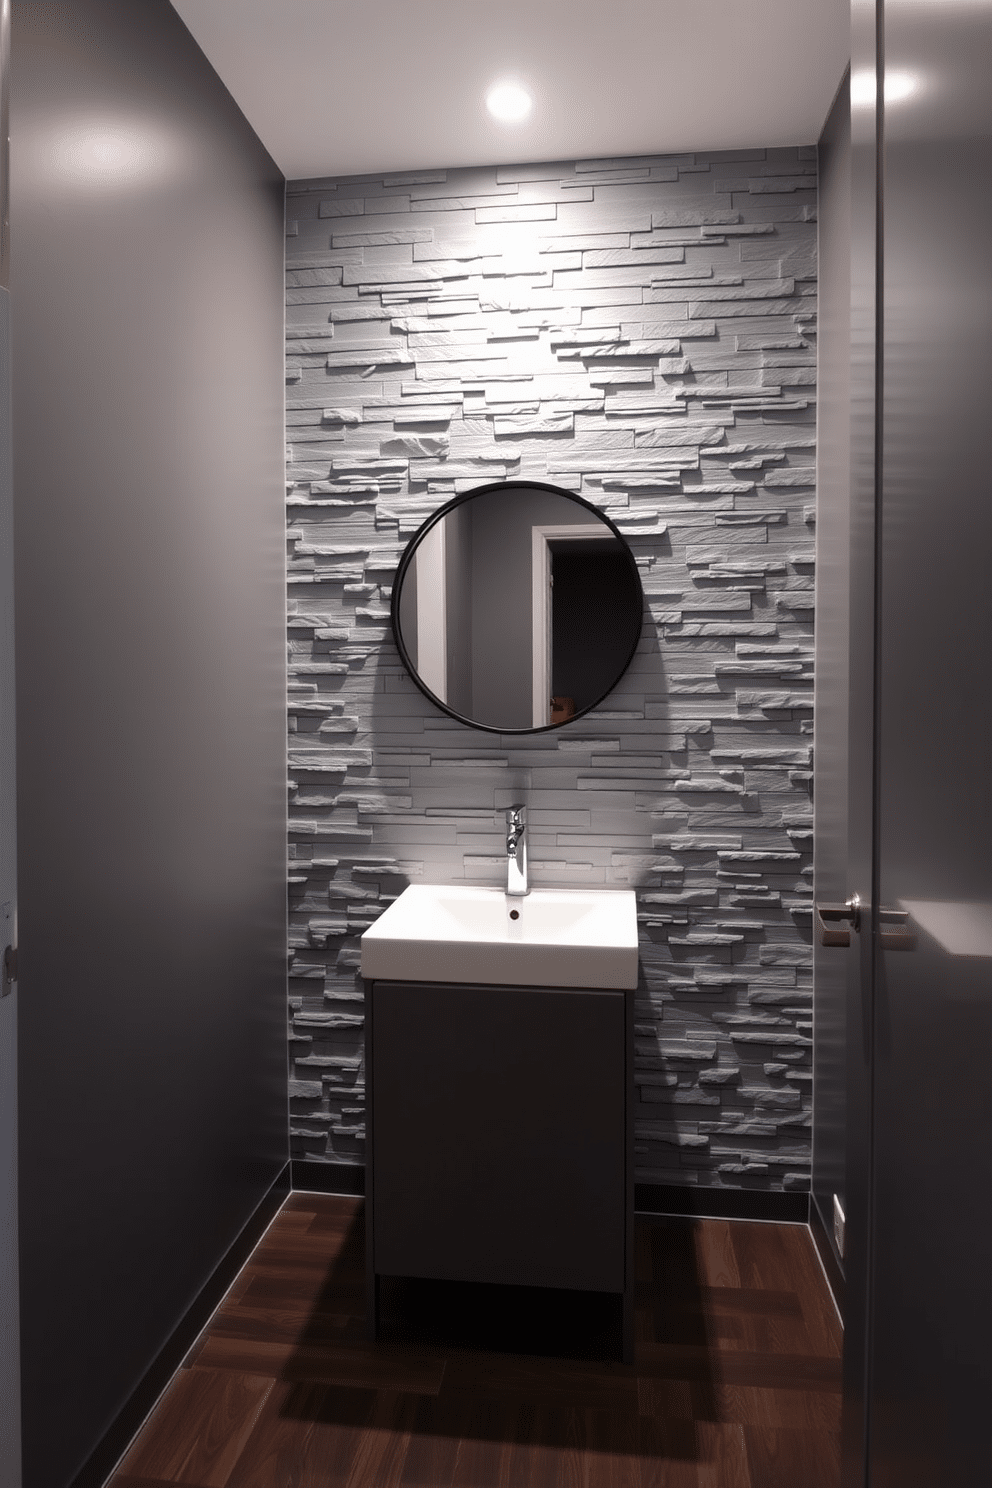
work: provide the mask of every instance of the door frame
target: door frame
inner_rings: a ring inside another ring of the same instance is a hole
[[[603,532],[599,524],[583,524],[535,525],[532,529],[532,718],[534,728],[546,728],[550,722],[550,693],[553,672],[552,661],[551,542],[602,540]]]

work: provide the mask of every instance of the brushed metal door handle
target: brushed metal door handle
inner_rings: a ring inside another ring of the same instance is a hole
[[[820,944],[827,946],[850,946],[850,929],[835,927],[827,923],[828,918],[842,918],[834,912],[843,906],[816,904],[815,909],[817,934]]]
[[[854,894],[844,903],[816,903],[815,908],[816,929],[819,943],[825,946],[848,947],[851,943],[851,929],[859,932],[862,907],[860,897]],[[913,951],[917,944],[916,934],[909,926],[909,911],[880,907],[879,912],[879,943],[883,949]],[[851,928],[839,922],[847,921]]]
[[[815,908],[817,933],[820,944],[827,946],[848,947],[851,943],[851,930],[836,923],[846,920],[856,932],[860,929],[861,902],[859,895],[853,894],[843,904],[831,903],[816,903]]]

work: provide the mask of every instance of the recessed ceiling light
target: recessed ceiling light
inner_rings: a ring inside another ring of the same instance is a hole
[[[521,121],[529,114],[533,106],[533,100],[529,92],[519,83],[512,81],[502,81],[493,85],[486,94],[486,105],[490,113],[499,121],[509,123]]]

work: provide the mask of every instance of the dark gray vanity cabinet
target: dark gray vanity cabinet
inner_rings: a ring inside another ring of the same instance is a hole
[[[631,992],[378,981],[370,984],[367,1026],[368,1132],[367,1200],[371,1327],[376,1328],[378,1277],[398,1276],[613,1293],[624,1299],[624,1354],[631,1348],[632,1144],[630,1138]]]

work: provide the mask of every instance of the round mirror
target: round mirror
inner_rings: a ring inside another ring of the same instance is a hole
[[[392,595],[392,624],[399,653],[416,684],[445,712],[476,727],[502,733],[529,732],[556,727],[589,711],[613,689],[629,665],[641,633],[643,601],[639,574],[630,548],[613,523],[582,498],[542,483],[509,482],[487,485],[452,500],[432,515],[411,540],[400,562]]]

